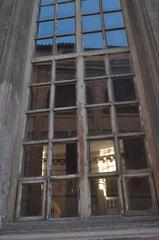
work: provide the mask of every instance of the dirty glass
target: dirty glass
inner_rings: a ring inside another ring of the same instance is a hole
[[[77,144],[75,143],[66,143],[62,144],[57,144],[53,145],[53,150],[52,167],[52,175],[61,175],[72,174],[76,174],[77,172]]]

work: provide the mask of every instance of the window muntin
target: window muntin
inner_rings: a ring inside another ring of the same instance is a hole
[[[156,210],[154,189],[148,157],[146,149],[144,129],[141,125],[139,105],[135,88],[134,79],[124,21],[119,0],[107,1],[81,1],[82,10],[77,9],[76,1],[41,1],[42,11],[38,18],[39,29],[45,22],[50,28],[38,30],[35,43],[36,53],[33,63],[32,81],[30,85],[30,98],[27,112],[26,131],[24,142],[23,161],[19,183],[18,197],[20,204],[20,209],[16,217],[44,219],[83,216],[81,203],[83,187],[90,195],[91,215],[119,214],[122,210],[120,206],[124,205],[124,214],[140,214],[144,211],[146,213]],[[32,193],[34,189],[39,192],[36,197],[38,198],[38,204],[36,212],[32,210],[36,199]],[[97,26],[87,25],[89,19],[98,17],[98,22]],[[139,178],[143,179],[140,188],[135,190],[135,183]],[[80,171],[88,162],[88,173]],[[140,197],[145,198],[146,207],[141,206]],[[64,25],[60,23],[70,22],[63,31],[61,30]],[[88,184],[89,188],[82,181],[83,176]],[[44,9],[49,9],[48,14],[45,13]],[[85,20],[80,25],[79,19]],[[26,191],[31,195],[26,198]],[[130,194],[133,188],[135,195]],[[141,195],[137,194],[141,188]],[[82,134],[86,140],[81,139]],[[67,90],[73,87],[73,91]],[[85,124],[81,127],[81,121]],[[85,151],[85,157],[81,156]],[[147,187],[147,193],[143,190]],[[48,200],[45,196],[50,196]],[[51,202],[48,206],[47,201]],[[70,208],[71,203],[74,207]],[[26,202],[28,199],[28,207]]]

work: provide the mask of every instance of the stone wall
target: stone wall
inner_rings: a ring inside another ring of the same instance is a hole
[[[156,40],[158,47],[158,51],[159,49],[159,1],[157,0],[145,0],[145,4],[149,18],[152,28],[154,35],[154,36],[156,39]]]
[[[24,75],[24,69],[25,65],[27,48],[28,44],[28,38],[30,30],[30,26],[32,17],[32,12],[34,1],[30,0],[1,0],[0,7],[0,51],[1,55],[0,70],[0,216],[6,216],[6,205],[9,188],[10,184],[10,180],[13,156],[15,145],[16,132],[18,127],[18,116],[20,103],[21,99]]]

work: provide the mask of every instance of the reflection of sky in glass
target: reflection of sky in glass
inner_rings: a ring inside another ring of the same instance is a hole
[[[46,7],[41,7],[40,12],[40,20],[45,20],[54,18],[54,7],[53,6],[50,6]]]
[[[84,34],[83,37],[83,41],[84,49],[86,50],[101,49],[103,48],[103,44],[102,33],[93,33],[89,34]]]
[[[126,34],[125,30],[115,30],[117,31],[112,31],[106,32],[107,46],[108,48],[115,47],[127,47],[128,45]]]
[[[37,40],[36,45],[52,45],[53,43],[53,39],[51,38],[49,39]]]
[[[103,10],[106,11],[116,10],[121,9],[120,0],[102,0],[103,6]]]
[[[75,36],[69,36],[65,37],[61,37],[57,38],[56,37],[57,53],[70,53],[75,51]]]
[[[99,12],[99,0],[82,0],[82,14],[90,13]]]
[[[94,15],[92,16],[87,16],[83,17],[83,30],[84,32],[89,31],[101,30],[101,20],[100,15]]]
[[[55,0],[41,0],[41,4],[50,4],[55,3]]]
[[[71,0],[58,0],[57,2],[61,3],[64,2],[71,2],[73,1]],[[74,3],[76,1],[74,0],[73,0]]]
[[[59,20],[57,22],[57,33],[58,35],[71,34],[75,32],[75,19],[73,18],[69,19],[67,19]]]
[[[53,35],[53,21],[48,21],[50,22],[43,22],[39,23],[38,36],[39,37],[44,37]]]
[[[64,44],[62,43],[69,44],[75,44],[75,36],[68,36],[66,37],[57,37],[56,40],[56,44]]]
[[[116,28],[120,27],[124,27],[124,21],[123,16],[121,12],[117,12],[113,13],[109,13],[104,15],[106,29]]]
[[[58,7],[58,17],[65,17],[74,16],[75,14],[75,4],[73,3],[68,3],[66,4],[59,4]]]

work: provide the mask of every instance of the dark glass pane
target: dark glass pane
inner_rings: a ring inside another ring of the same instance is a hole
[[[130,138],[120,139],[120,152],[122,160],[122,162],[124,162],[126,169],[144,169],[148,167],[147,162],[146,152],[145,148],[144,139],[140,137],[136,138]]]
[[[50,87],[48,86],[40,86],[42,87],[38,86],[40,87],[31,87],[31,91],[30,108],[31,110],[36,109],[44,109],[49,108],[50,96]]]
[[[24,151],[25,166],[24,167],[24,175],[25,177],[40,176],[46,176],[47,167],[46,164],[47,164],[48,150],[47,145],[27,145],[29,146],[25,146]]]
[[[51,80],[51,68],[52,68],[50,64],[48,63],[44,63],[46,64],[38,65],[34,65],[33,70],[33,83],[37,83],[50,82]]]
[[[48,39],[38,40],[36,42],[35,54],[38,58],[38,56],[43,56],[52,55],[53,53],[53,39],[51,38]]]
[[[56,81],[67,80],[75,79],[76,77],[76,63],[75,59],[63,59],[65,60],[60,60],[56,61]]]
[[[47,22],[40,22],[39,24],[37,37],[39,38],[52,36],[53,35],[54,23],[53,21],[49,21]]]
[[[75,36],[68,36],[64,37],[57,37],[56,40],[56,44],[57,54],[62,54],[75,52],[75,48],[76,50],[75,46],[76,40]]]
[[[109,55],[109,60],[110,70],[111,74],[125,74],[132,73],[131,66],[130,62],[129,55],[128,53],[118,53],[120,54],[115,54]]]
[[[54,115],[54,137],[57,138],[65,138],[76,137],[77,133],[77,123],[76,114],[76,110],[68,110],[70,111],[65,111],[55,112]]]
[[[90,180],[91,190],[92,214],[94,215],[98,215],[115,214],[119,213],[119,200],[118,193],[117,178],[115,177],[108,177],[106,178],[93,178]]]
[[[100,135],[111,134],[112,131],[111,128],[110,112],[109,108],[108,108],[100,107],[102,108],[98,108],[88,109],[87,112],[88,132],[88,135]]]
[[[83,32],[93,31],[100,30],[101,30],[101,20],[100,15],[94,15],[90,16],[85,16],[82,18],[83,22]]]
[[[112,13],[104,14],[105,25],[106,29],[110,29],[124,27],[124,21],[123,16],[121,12],[116,12]]]
[[[75,20],[74,18],[71,18],[67,19],[63,19],[57,20],[57,35],[73,34],[75,33]]]
[[[52,175],[60,175],[73,174],[77,173],[77,144],[75,143],[67,143],[65,144],[57,144],[53,146],[53,154],[52,171]]]
[[[77,180],[73,179],[68,179],[70,180],[63,180],[53,181],[52,184],[52,191],[51,210],[51,215],[53,218],[68,217],[74,217],[78,216],[78,193],[77,188],[78,190]]]
[[[44,4],[42,5],[46,4],[50,4],[55,3],[55,0],[41,0],[41,4]]]
[[[26,136],[27,140],[40,140],[47,139],[48,137],[48,114],[46,113],[42,113],[40,114],[33,114],[28,116],[27,129],[26,133],[27,132]]]
[[[24,184],[22,187],[22,196],[21,203],[20,216],[25,217],[42,216],[42,204],[43,188],[43,184]]]
[[[118,126],[118,131],[123,133],[130,132],[137,132],[141,131],[141,126],[140,121],[139,110],[137,106],[119,106],[121,107],[116,107],[117,118]]]
[[[118,10],[121,9],[120,0],[102,0],[103,6],[103,10],[106,11]]]
[[[106,32],[107,46],[109,48],[120,48],[127,47],[128,45],[127,38],[125,30],[117,30],[113,31],[110,31]]]
[[[95,50],[102,49],[103,49],[103,39],[102,34],[100,31],[99,33],[95,33],[85,34],[83,36],[83,47],[85,51]]]
[[[57,85],[55,88],[55,107],[62,107],[75,106],[76,104],[76,85],[74,84],[69,84],[65,85],[63,84],[61,85]]]
[[[99,0],[92,0],[94,1],[90,0],[84,0],[80,1],[82,2],[82,14],[86,14],[91,13],[99,12]]]
[[[129,79],[113,79],[114,98],[116,102],[117,101],[127,101],[136,100],[135,88],[134,87],[134,82],[132,78],[127,78]]]
[[[91,172],[95,172],[99,173],[106,172],[115,172],[116,170],[116,162],[115,157],[114,142],[111,140],[97,140],[95,141],[90,141],[89,143],[89,147],[90,153],[89,153],[91,168]]]
[[[87,81],[86,84],[86,103],[89,104],[95,104],[108,102],[108,95],[107,84],[107,80],[105,79],[101,80],[97,80]]]
[[[102,76],[106,75],[105,68],[105,60],[104,56],[92,56],[90,57],[85,57],[85,77],[93,77]]]
[[[43,20],[47,20],[55,18],[54,17],[54,6],[44,6],[46,7],[41,7],[40,10],[40,15],[39,19],[42,21]]]
[[[63,4],[58,4],[58,18],[63,17],[67,17],[74,16],[75,14],[75,3],[71,3],[73,2],[69,3]]]
[[[133,178],[128,178],[127,181],[128,194],[129,202],[129,210],[139,211],[140,210],[150,210],[152,207],[152,203],[150,187],[148,177],[135,177]]]

